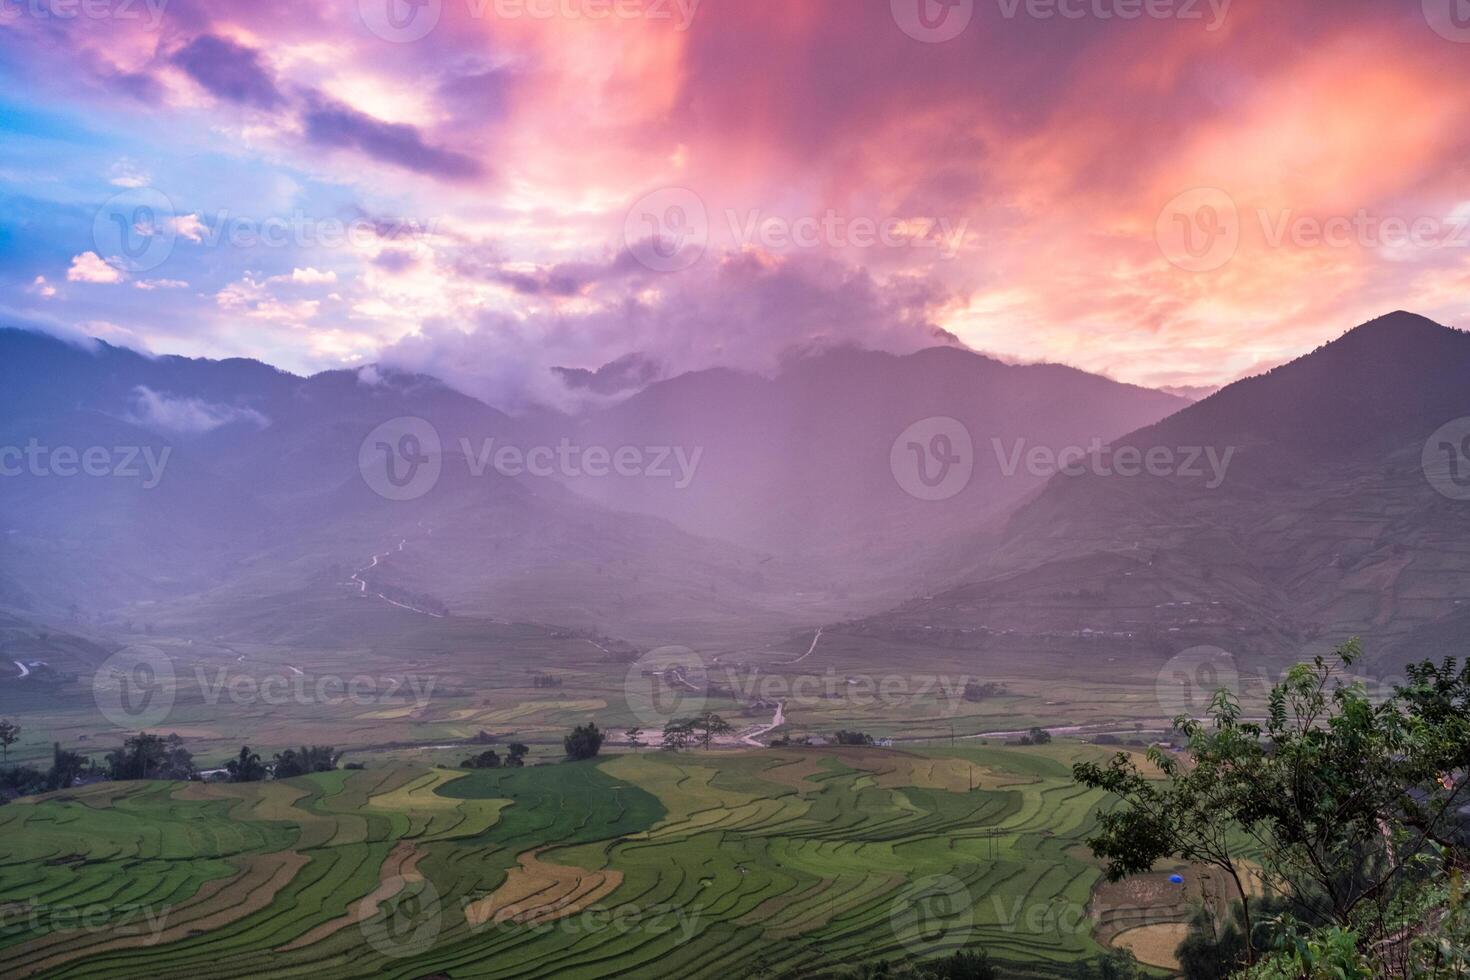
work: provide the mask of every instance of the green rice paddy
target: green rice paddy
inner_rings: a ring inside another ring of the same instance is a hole
[[[979,944],[1022,976],[1058,975],[1069,964],[1101,954],[1089,923],[1066,911],[1086,909],[1101,873],[1081,845],[1101,800],[1072,784],[1070,764],[1096,748],[1063,742],[1038,748],[965,747],[914,751],[823,748],[615,755],[587,763],[469,772],[397,765],[256,784],[104,783],[0,806],[0,974],[10,977],[435,977],[801,977],[823,967],[884,959],[920,959]]]

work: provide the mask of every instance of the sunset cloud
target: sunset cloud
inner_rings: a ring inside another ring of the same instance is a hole
[[[11,284],[51,315],[133,331],[161,350],[259,357],[302,371],[383,360],[437,373],[498,404],[575,399],[623,391],[661,373],[720,364],[768,370],[794,347],[846,342],[901,349],[953,339],[1005,357],[1056,360],[1142,384],[1213,386],[1300,353],[1385,310],[1408,307],[1454,324],[1469,316],[1462,288],[1470,261],[1470,197],[1459,183],[1470,117],[1470,50],[1435,33],[1419,6],[1343,0],[1328,12],[1281,4],[1200,5],[1205,17],[1038,16],[1025,4],[975,3],[973,21],[944,43],[925,43],[886,0],[659,5],[673,16],[581,17],[567,4],[545,18],[495,4],[444,3],[413,40],[386,30],[355,0],[313,5],[179,0],[155,24],[17,21],[0,31],[12,72],[39,87],[0,153],[0,179],[22,194],[1,206],[0,219],[34,231]],[[169,232],[141,261],[98,242],[99,231],[146,221]],[[97,285],[135,279],[134,302],[98,303],[99,290],[25,291],[69,263],[68,281]],[[143,214],[118,190],[164,194],[170,214]],[[243,223],[281,235],[229,236]]]

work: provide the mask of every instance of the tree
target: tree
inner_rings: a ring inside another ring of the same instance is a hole
[[[642,741],[643,729],[639,727],[626,729],[625,734],[629,744],[636,749],[642,747],[644,743]]]
[[[466,758],[461,764],[461,768],[472,769],[492,769],[501,767],[501,758],[495,750],[491,749],[483,752],[478,755]]]
[[[242,746],[238,757],[227,762],[225,767],[231,782],[242,783],[263,781],[267,775],[267,770],[258,754],[251,751],[248,746]]]
[[[46,776],[46,789],[53,790],[70,788],[85,770],[89,761],[77,752],[61,749],[60,743],[53,743],[53,764]]]
[[[1175,720],[1187,740],[1188,764],[1154,747],[1148,757],[1164,774],[1162,783],[1146,778],[1124,754],[1104,767],[1082,763],[1073,770],[1081,783],[1120,796],[1123,806],[1100,815],[1100,832],[1087,843],[1106,861],[1110,880],[1151,869],[1158,860],[1177,857],[1218,866],[1237,884],[1246,966],[1255,963],[1258,945],[1240,848],[1259,853],[1266,889],[1289,900],[1295,919],[1324,923],[1339,936],[1307,940],[1304,949],[1351,934],[1361,950],[1372,951],[1419,924],[1401,913],[1424,883],[1470,862],[1470,854],[1456,837],[1458,816],[1470,792],[1470,664],[1459,670],[1454,660],[1410,667],[1410,684],[1376,705],[1360,683],[1343,683],[1342,672],[1362,655],[1355,640],[1328,657],[1295,666],[1270,693],[1265,725],[1242,721],[1239,703],[1224,690],[1214,696],[1207,721]]]
[[[524,764],[524,757],[530,752],[529,747],[522,743],[517,742],[513,742],[508,745],[508,754],[504,764],[508,767],[522,767]]]
[[[694,734],[692,722],[672,718],[665,726],[662,735],[662,749],[669,751],[678,751],[687,748]]]
[[[584,726],[578,726],[563,739],[567,757],[575,762],[597,757],[604,740],[604,735],[594,722]]]
[[[3,760],[8,763],[8,748],[17,742],[22,732],[21,727],[17,724],[5,719],[0,719],[0,752],[3,752]]]
[[[859,731],[839,730],[835,736],[839,745],[846,745],[865,746],[873,744],[873,739],[869,734]]]
[[[707,713],[692,721],[692,729],[697,733],[697,739],[706,751],[710,748],[712,743],[715,738],[728,734],[733,731],[732,726],[719,715],[714,713]]]
[[[1051,734],[1043,728],[1033,726],[1023,740],[1023,744],[1032,745],[1042,745],[1049,744],[1052,740]]]

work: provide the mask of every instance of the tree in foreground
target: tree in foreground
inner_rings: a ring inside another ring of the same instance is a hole
[[[1100,815],[1100,830],[1088,843],[1115,882],[1174,857],[1219,868],[1237,885],[1242,966],[1254,967],[1261,955],[1252,885],[1257,884],[1287,908],[1269,922],[1273,953],[1253,977],[1433,976],[1415,966],[1416,944],[1426,945],[1425,957],[1470,961],[1458,873],[1470,866],[1460,811],[1470,799],[1470,665],[1425,663],[1409,668],[1409,683],[1378,704],[1342,675],[1362,655],[1355,640],[1333,656],[1297,666],[1271,691],[1265,724],[1245,721],[1236,698],[1223,690],[1214,697],[1206,721],[1175,720],[1188,742],[1184,760],[1153,748],[1147,757],[1164,778],[1150,779],[1123,753],[1104,766],[1086,762],[1075,767],[1077,781],[1119,797],[1122,806]]]
[[[597,756],[604,741],[604,735],[594,722],[583,726],[577,726],[571,733],[564,737],[564,744],[567,757],[574,761],[586,760]]]

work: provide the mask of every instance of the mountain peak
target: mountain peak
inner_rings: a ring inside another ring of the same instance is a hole
[[[1407,311],[1395,311],[1353,328],[1331,342],[1287,364],[1233,384],[1159,425],[1144,438],[1164,436],[1218,445],[1250,445],[1261,441],[1290,446],[1308,456],[1341,451],[1350,447],[1423,437],[1448,420],[1470,412],[1463,381],[1470,372],[1470,334]]]
[[[1368,321],[1345,332],[1335,343],[1350,341],[1355,343],[1392,341],[1397,344],[1418,340],[1431,340],[1465,332],[1443,325],[1425,316],[1403,310],[1396,310]]]

